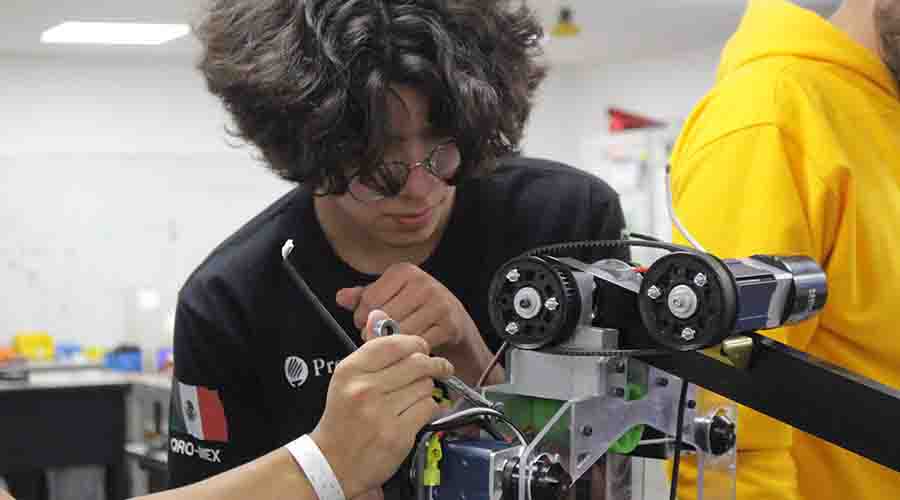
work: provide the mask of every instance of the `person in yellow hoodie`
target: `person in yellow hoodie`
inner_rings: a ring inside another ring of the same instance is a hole
[[[892,387],[900,388],[900,337],[896,326],[900,309],[900,100],[897,93],[900,70],[900,0],[845,0],[830,20],[783,0],[751,0],[743,21],[724,49],[716,84],[688,119],[671,157],[673,194],[676,212],[697,241],[708,251],[720,257],[742,257],[757,253],[809,255],[828,273],[829,297],[825,310],[814,320],[767,333],[780,341]],[[738,500],[786,499],[837,500],[900,499],[900,474],[742,407],[739,415]],[[697,470],[689,462],[680,475],[680,498],[692,498]],[[885,440],[896,439],[896,429],[885,429]]]

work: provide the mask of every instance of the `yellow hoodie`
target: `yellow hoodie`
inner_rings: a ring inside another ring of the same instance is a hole
[[[894,388],[900,388],[900,214],[900,105],[896,82],[878,56],[817,15],[781,0],[751,0],[743,22],[724,50],[715,88],[696,107],[686,124],[671,158],[676,212],[705,249],[721,257],[742,257],[758,253],[811,255],[828,274],[829,292],[827,307],[816,319],[793,327],[768,332],[772,337]],[[738,500],[802,499],[815,500],[900,500],[900,474],[779,423],[743,407],[739,419]],[[678,488],[682,498],[694,498],[696,470],[689,461]],[[900,446],[897,429],[884,429],[884,438]],[[854,401],[833,401],[851,405]]]

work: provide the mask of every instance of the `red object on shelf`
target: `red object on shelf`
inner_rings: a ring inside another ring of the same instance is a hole
[[[11,361],[17,358],[18,356],[15,350],[11,348],[5,347],[0,347],[0,362],[4,362]]]
[[[610,132],[616,132],[635,129],[654,128],[667,126],[664,122],[650,118],[616,108],[608,108],[609,120],[609,128]]]

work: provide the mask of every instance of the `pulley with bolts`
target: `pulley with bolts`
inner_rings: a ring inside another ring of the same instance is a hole
[[[693,350],[705,348],[719,343],[730,333],[735,320],[737,304],[736,288],[731,274],[722,262],[707,254],[676,252],[659,258],[645,273],[638,301],[641,318],[650,336],[659,343],[677,350]]]
[[[489,313],[492,325],[504,340],[520,349],[536,349],[563,341],[574,331],[581,313],[581,299],[574,276],[567,266],[537,257],[514,258],[499,269],[491,283],[489,293]]]

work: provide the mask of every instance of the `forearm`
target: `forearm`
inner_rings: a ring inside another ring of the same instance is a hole
[[[319,500],[303,472],[285,448],[280,448],[249,463],[192,485],[139,498],[138,500],[241,500],[249,498],[270,499],[295,498],[301,500]]]

